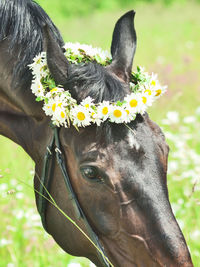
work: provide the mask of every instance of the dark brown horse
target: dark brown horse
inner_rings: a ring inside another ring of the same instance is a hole
[[[73,188],[81,207],[104,249],[107,256],[114,266],[118,267],[141,266],[151,267],[158,266],[176,266],[187,267],[192,266],[191,258],[184,238],[174,216],[169,202],[166,177],[167,167],[168,148],[163,134],[158,126],[146,115],[138,115],[135,121],[129,124],[129,129],[123,125],[118,125],[105,122],[101,127],[93,126],[81,128],[79,132],[73,127],[60,129],[59,134],[62,150],[65,155],[67,169]],[[129,12],[119,19],[115,27],[111,48],[113,60],[111,65],[105,68],[93,62],[85,64],[74,65],[68,63],[62,52],[63,41],[58,31],[44,11],[35,3],[30,0],[1,0],[0,5],[0,121],[0,133],[22,146],[34,161],[36,166],[35,189],[39,190],[39,179],[41,175],[45,151],[52,137],[52,130],[49,126],[50,122],[42,110],[41,104],[36,102],[30,90],[31,80],[31,74],[27,67],[32,61],[34,56],[45,49],[47,53],[49,68],[56,82],[63,85],[79,101],[87,96],[91,96],[98,102],[105,100],[116,101],[124,98],[126,94],[130,92],[129,81],[136,44],[136,36],[133,24],[134,12]],[[52,205],[48,204],[46,212],[47,231],[66,252],[73,255],[87,257],[98,266],[104,266],[97,256],[97,251],[85,237]],[[52,179],[50,192],[60,208],[75,220],[82,229],[87,233],[83,220],[78,220],[66,189],[61,170],[53,158],[54,166],[51,175]],[[38,193],[35,200],[38,206]],[[46,29],[43,35],[44,24]]]

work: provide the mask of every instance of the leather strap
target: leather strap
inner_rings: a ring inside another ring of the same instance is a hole
[[[70,181],[66,167],[64,154],[62,152],[60,144],[58,129],[59,128],[55,127],[53,137],[50,144],[47,148],[46,154],[45,154],[43,167],[40,186],[39,190],[38,205],[38,210],[40,214],[43,226],[46,231],[46,212],[47,200],[42,196],[48,197],[48,193],[46,192],[46,188],[50,193],[50,188],[52,168],[53,164],[52,163],[53,156],[55,150],[58,165],[59,165],[63,175],[64,180],[68,193],[76,214],[77,219],[82,220],[86,228],[90,238],[98,248],[97,253],[98,253],[98,257],[103,267],[110,267],[110,265],[106,259],[105,253],[103,248],[99,241],[97,236],[90,225],[82,209],[76,196]],[[102,254],[105,256],[103,258]],[[101,252],[100,254],[99,249]]]

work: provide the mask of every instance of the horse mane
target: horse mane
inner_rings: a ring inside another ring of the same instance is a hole
[[[58,30],[44,10],[35,2],[30,0],[0,0],[0,22],[1,26],[0,31],[0,42],[7,40],[9,41],[8,49],[10,54],[15,53],[15,47],[17,50],[18,56],[16,64],[13,69],[13,81],[23,83],[26,81],[31,80],[31,74],[28,69],[27,65],[31,63],[34,57],[43,50],[43,26],[47,24],[52,32],[53,36],[60,46],[63,46],[64,42]]]
[[[125,94],[124,84],[123,84],[116,78],[111,74],[102,66],[97,63],[93,62],[82,64],[69,64],[68,76],[64,87],[71,91],[73,96],[80,102],[80,101],[88,96],[92,97],[95,103],[106,101],[110,101],[114,102],[118,100],[122,100],[124,98]]]
[[[24,91],[24,89],[30,88],[32,77],[31,71],[29,70],[28,66],[36,55],[43,51],[44,46],[43,41],[43,27],[47,25],[58,44],[62,47],[64,44],[63,40],[57,28],[43,9],[35,2],[31,0],[0,0],[0,22],[1,26],[0,33],[0,43],[7,39],[9,42],[8,50],[11,55],[15,56],[15,48],[17,48],[18,55],[16,64],[13,68],[13,89],[20,85]],[[112,74],[107,71],[106,68],[94,62],[91,62],[83,64],[70,64],[68,75],[65,86],[67,90],[73,91],[72,96],[76,98],[79,102],[87,96],[91,96],[94,100],[95,103],[105,101],[103,100],[116,102],[118,100],[122,100],[127,92],[125,89],[125,84],[121,83],[119,79],[115,78]],[[101,127],[97,127],[97,134],[101,140],[101,136],[107,136],[107,141],[111,141],[113,130],[115,133],[123,131],[121,130],[122,126],[115,127],[107,121]],[[125,127],[125,132],[127,132],[127,128]],[[133,125],[134,123],[129,124]]]

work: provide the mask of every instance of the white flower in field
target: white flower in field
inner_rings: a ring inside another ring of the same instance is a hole
[[[195,230],[194,231],[190,233],[190,237],[194,240],[195,240],[199,241],[200,237],[200,230],[197,229]]]
[[[87,126],[91,124],[92,119],[90,115],[90,113],[87,108],[86,108],[82,106],[75,106],[75,107],[71,109],[70,116],[72,119],[74,125],[79,127],[83,126],[83,127]]]
[[[188,117],[184,117],[183,122],[187,124],[194,123],[196,122],[196,118],[193,116],[186,116]]]
[[[15,195],[17,199],[23,199],[24,197],[24,193],[20,192],[17,192],[19,193],[15,193],[17,194]]]
[[[92,111],[92,107],[94,106],[93,102],[94,100],[89,96],[83,100],[80,104],[81,105],[87,109],[88,111]]]
[[[199,117],[200,115],[200,105],[198,108],[197,106],[196,113]]]
[[[32,93],[34,94],[38,97],[44,97],[44,91],[45,91],[43,86],[40,80],[39,79],[35,79],[37,80],[34,80],[31,86]]]
[[[120,123],[126,122],[125,121],[127,114],[125,111],[123,107],[114,105],[114,106],[111,107],[111,110],[109,116],[111,122]]]
[[[111,106],[109,102],[110,101],[104,101],[98,105],[97,110],[98,117],[102,119],[104,122],[107,118],[108,119],[110,111],[111,111]]]
[[[178,161],[172,160],[168,162],[168,173],[171,174],[172,174],[178,170],[179,166],[179,165]]]
[[[2,247],[12,244],[12,241],[10,240],[8,240],[4,238],[3,238],[1,239],[0,240],[0,247]]]
[[[169,111],[166,116],[166,119],[164,119],[163,118],[162,123],[168,125],[172,124],[176,124],[179,123],[179,113],[175,111]]]
[[[8,185],[6,183],[2,183],[1,185],[0,183],[0,192],[4,192],[5,191],[8,189]]]
[[[22,210],[18,209],[13,211],[13,216],[15,216],[15,218],[19,220],[25,217],[25,212]]]

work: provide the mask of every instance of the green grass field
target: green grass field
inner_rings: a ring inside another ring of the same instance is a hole
[[[200,41],[199,37],[200,27],[199,19],[200,7],[191,0],[190,4],[176,4],[166,7],[156,4],[139,4],[129,7],[136,9],[136,26],[138,38],[138,46],[135,59],[134,66],[138,65],[145,66],[149,72],[155,72],[159,74],[159,78],[164,84],[168,84],[168,92],[149,111],[150,117],[162,127],[171,149],[168,170],[168,184],[171,203],[176,216],[189,246],[195,267],[200,267],[200,138],[199,134],[200,126],[200,79],[199,75]],[[40,219],[35,207],[34,196],[32,188],[34,168],[34,164],[21,148],[0,136],[1,153],[0,158],[0,215],[1,219],[0,236],[0,267],[56,267],[89,266],[89,262],[84,259],[74,258],[64,253],[44,231],[41,226]],[[105,49],[109,49],[113,27],[117,19],[127,10],[112,10],[112,12],[99,12],[85,17],[65,18],[64,14],[59,14],[55,6],[41,0],[40,2],[63,34],[65,41],[75,41],[100,46]],[[79,263],[82,265],[74,265]]]

